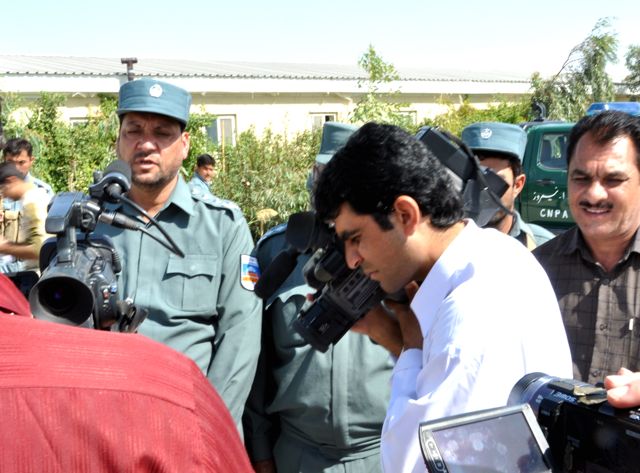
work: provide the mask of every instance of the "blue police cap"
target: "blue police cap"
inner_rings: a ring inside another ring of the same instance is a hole
[[[191,103],[191,96],[186,90],[171,84],[153,79],[147,78],[142,78],[137,80],[126,82],[120,87],[119,96],[119,102],[117,112],[119,116],[131,112],[141,112],[158,114],[170,117],[186,125],[189,115],[189,111]]]
[[[527,139],[527,134],[522,128],[516,125],[497,122],[479,122],[468,126],[462,131],[461,138],[464,143],[474,152],[488,152],[502,154],[517,158],[522,161]]]
[[[320,164],[327,164],[338,149],[345,145],[352,133],[357,131],[357,126],[330,121],[324,123],[320,151],[316,158],[316,162]]]

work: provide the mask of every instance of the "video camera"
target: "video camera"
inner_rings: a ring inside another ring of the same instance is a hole
[[[636,473],[640,464],[640,412],[636,409],[615,409],[606,402],[606,391],[602,388],[575,380],[555,378],[542,373],[529,373],[517,382],[510,394],[507,407],[485,410],[421,423],[419,430],[420,443],[426,465],[430,472],[443,472],[456,471],[462,473],[482,471],[577,473],[589,472],[600,473]]]
[[[56,195],[50,205],[44,229],[57,237],[45,241],[40,253],[40,265],[42,276],[29,292],[29,301],[34,318],[71,325],[122,332],[134,332],[146,316],[146,311],[136,307],[131,300],[120,300],[116,275],[121,271],[120,260],[112,242],[108,236],[97,236],[92,233],[99,221],[131,229],[138,229],[138,222],[125,216],[104,210],[105,202],[117,203],[129,189],[131,172],[129,166],[121,161],[115,161],[102,172],[94,172],[94,184],[90,187],[88,196],[80,192],[65,192]]]
[[[297,257],[304,253],[313,253],[303,270],[307,283],[317,291],[313,300],[305,303],[293,325],[294,329],[314,348],[325,353],[330,344],[336,344],[354,323],[385,298],[401,300],[403,295],[386,295],[377,282],[367,278],[360,268],[353,270],[346,265],[343,244],[327,224],[318,220],[314,212],[302,212],[290,215],[285,236],[290,247],[278,255],[264,271],[255,288],[256,295],[267,300],[286,279],[295,266]],[[465,216],[473,219],[480,226],[485,226],[499,209],[509,212],[501,203],[500,198],[508,187],[505,181],[490,169],[481,166],[476,156],[459,140],[445,131],[432,127],[422,127],[415,136],[446,166],[453,179],[454,184],[463,197]]]

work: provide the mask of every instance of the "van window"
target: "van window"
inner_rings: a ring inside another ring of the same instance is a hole
[[[566,149],[567,147],[568,135],[559,133],[548,133],[543,135],[539,152],[538,163],[540,167],[552,170],[565,170],[567,166]]]

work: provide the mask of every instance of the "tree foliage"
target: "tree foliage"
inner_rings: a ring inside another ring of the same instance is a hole
[[[307,178],[319,148],[320,140],[320,131],[303,131],[290,140],[283,135],[276,134],[267,129],[261,137],[257,137],[253,129],[239,134],[236,145],[217,152],[219,173],[213,184],[213,190],[216,195],[236,202],[242,209],[255,237],[260,236],[267,228],[287,220],[290,214],[307,209],[309,204],[309,194],[306,188]]]
[[[630,75],[625,76],[625,81],[630,90],[634,93],[639,94],[640,92],[640,45],[631,45],[629,48],[625,57],[625,63]]]
[[[614,99],[614,86],[613,81],[606,71],[606,65],[617,60],[617,52],[618,40],[607,17],[598,21],[586,39],[573,48],[559,71],[552,77],[548,79],[543,78],[536,72],[532,77],[532,102],[539,102],[544,104],[548,112],[549,118],[574,121],[583,115],[588,105],[593,102],[610,101]]]
[[[399,79],[399,75],[394,66],[386,62],[378,55],[373,46],[369,45],[368,50],[359,59],[358,64],[368,75],[367,79],[358,81],[358,88],[366,88],[366,92],[356,105],[350,117],[352,123],[361,124],[371,121],[392,124],[405,127],[410,126],[411,118],[406,114],[402,113],[402,108],[409,105],[400,101],[400,90],[389,90],[391,84]]]
[[[305,186],[307,176],[319,147],[320,132],[303,132],[291,139],[268,131],[260,138],[251,130],[240,134],[234,146],[217,145],[209,139],[206,129],[216,116],[204,113],[193,113],[185,129],[190,133],[190,152],[180,171],[187,180],[193,171],[197,156],[205,152],[216,156],[219,174],[213,185],[215,194],[222,198],[235,201],[244,212],[253,234],[257,239],[268,227],[287,220],[290,214],[308,208],[309,196]],[[71,125],[61,119],[58,110],[66,101],[63,95],[43,93],[29,108],[28,119],[25,123],[11,116],[23,104],[13,96],[3,95],[2,121],[6,138],[24,137],[33,144],[35,157],[34,174],[48,182],[57,192],[74,190],[85,192],[93,181],[93,172],[104,168],[116,157],[115,148],[119,125],[119,121],[116,113],[117,103],[113,96],[100,96],[100,106],[93,110],[86,122]]]
[[[444,113],[437,116],[433,119],[428,119],[423,121],[420,126],[438,126],[454,134],[459,136],[463,128],[473,123],[480,122],[501,122],[517,124],[529,120],[530,105],[528,97],[511,104],[505,99],[500,97],[496,97],[495,102],[491,104],[485,109],[480,109],[476,108],[469,103],[468,98],[465,98],[462,104],[458,105],[451,103],[446,103],[448,110]]]

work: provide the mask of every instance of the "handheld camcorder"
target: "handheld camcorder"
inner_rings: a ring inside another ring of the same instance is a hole
[[[517,382],[510,394],[507,407],[485,410],[421,423],[419,430],[420,442],[425,463],[430,472],[453,472],[468,473],[480,471],[577,473],[589,472],[600,473],[629,473],[638,471],[640,463],[640,412],[636,409],[616,409],[607,403],[605,389],[576,380],[556,378],[540,373],[530,373]]]
[[[90,196],[77,192],[65,192],[56,195],[50,205],[45,224],[45,231],[57,236],[45,242],[40,253],[41,277],[29,292],[29,301],[33,315],[37,318],[70,325],[124,332],[134,332],[146,316],[146,312],[136,307],[132,301],[119,299],[117,276],[121,269],[119,257],[110,238],[106,236],[97,236],[92,233],[99,220],[134,230],[137,222],[126,222],[126,217],[103,211],[104,202],[118,202],[129,189],[131,172],[129,166],[121,161],[115,161],[102,172],[94,172],[94,184],[89,188]]]
[[[401,300],[402,295],[386,295],[377,282],[370,280],[359,268],[352,270],[346,265],[343,244],[327,224],[318,220],[314,212],[301,212],[290,216],[285,233],[289,247],[278,255],[264,271],[255,288],[256,295],[267,300],[286,279],[295,266],[297,256],[303,253],[313,253],[303,270],[307,283],[317,291],[312,301],[306,302],[293,325],[295,330],[314,348],[325,353],[330,344],[336,344],[354,323],[385,298]],[[445,131],[430,127],[422,127],[416,136],[446,167],[453,178],[454,184],[463,196],[465,215],[473,219],[480,226],[485,226],[499,209],[509,212],[499,201],[507,188],[506,182],[491,170],[480,165],[479,161],[462,142]]]

